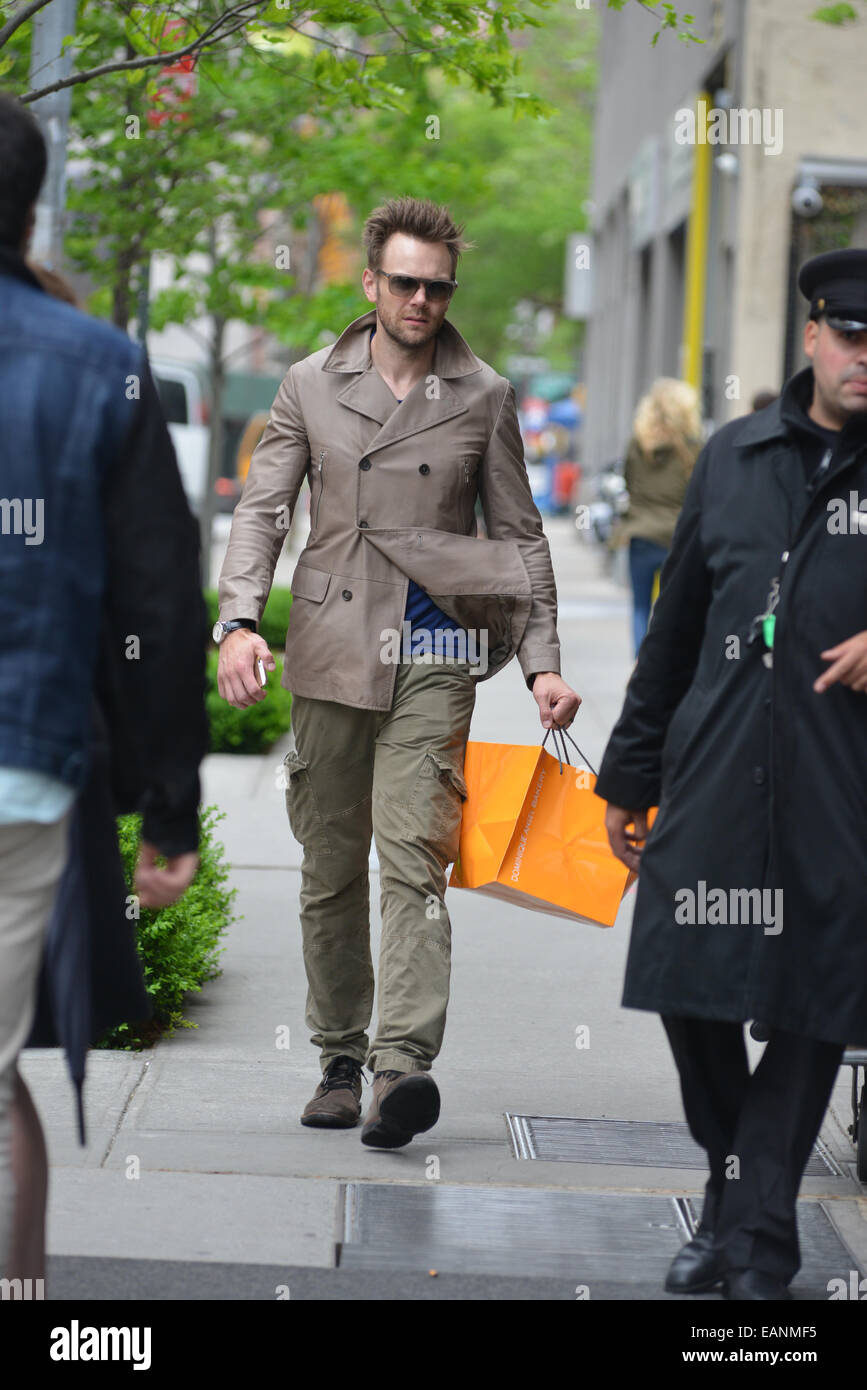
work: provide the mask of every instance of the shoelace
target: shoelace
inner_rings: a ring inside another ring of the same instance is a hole
[[[351,1085],[358,1076],[364,1081],[364,1073],[360,1063],[351,1058],[338,1058],[328,1068],[321,1083],[323,1091],[328,1091],[334,1089],[343,1089]]]

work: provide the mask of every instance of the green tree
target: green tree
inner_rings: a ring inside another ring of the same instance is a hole
[[[155,327],[207,315],[210,326],[207,345],[214,389],[211,476],[202,523],[203,557],[207,565],[213,485],[221,464],[220,397],[225,372],[224,335],[230,320],[261,323],[307,351],[311,336],[332,323],[349,294],[341,287],[317,296],[310,275],[299,277],[291,261],[277,265],[262,253],[265,214],[275,210],[290,230],[310,221],[313,195],[335,187],[363,198],[371,180],[363,127],[373,112],[392,111],[411,127],[428,74],[439,70],[455,83],[468,81],[496,105],[528,117],[545,114],[545,102],[516,86],[517,58],[510,45],[511,29],[539,23],[509,0],[493,15],[481,4],[459,7],[437,0],[382,11],[378,4],[329,2],[306,11],[321,21],[313,34],[300,31],[279,3],[257,7],[261,24],[197,59],[195,98],[175,104],[160,75],[127,66],[115,55],[185,49],[186,32],[168,33],[150,23],[154,7],[128,4],[109,9],[93,0],[82,0],[76,48],[102,76],[76,84],[73,91],[71,154],[80,161],[78,186],[70,191],[69,204],[75,220],[66,245],[71,262],[93,275],[103,293],[90,307],[110,312],[116,325],[126,328],[134,311],[136,287],[153,253],[170,251],[184,268],[178,283],[151,306]],[[195,252],[204,256],[204,271],[193,270]],[[304,134],[314,110],[314,138]],[[542,10],[553,0],[527,0]]]

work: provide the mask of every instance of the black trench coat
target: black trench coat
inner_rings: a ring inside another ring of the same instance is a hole
[[[623,996],[623,1005],[675,1015],[735,1021],[755,1019],[788,1031],[833,1042],[867,1045],[867,696],[838,684],[814,694],[812,683],[830,665],[818,654],[867,628],[867,440],[857,425],[847,426],[827,474],[809,490],[797,443],[776,402],[764,411],[726,425],[707,443],[697,463],[661,579],[661,590],[621,714],[605,753],[596,790],[607,801],[633,810],[659,806],[642,858]],[[782,571],[772,667],[763,664],[764,642],[747,643],[753,618],[765,609],[771,578]],[[701,894],[721,888],[722,920],[686,921],[689,889],[700,917]],[[768,889],[767,906],[781,901],[782,916],[760,915],[758,902],[731,890]],[[863,498],[864,533],[859,529],[858,500]],[[788,385],[806,387],[810,370]]]

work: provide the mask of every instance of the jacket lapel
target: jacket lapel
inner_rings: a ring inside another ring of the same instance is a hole
[[[372,310],[349,325],[334,345],[323,366],[324,371],[346,373],[350,379],[336,395],[339,403],[377,423],[381,428],[365,447],[368,454],[431,428],[469,410],[459,394],[447,380],[481,371],[482,364],[453,325],[445,320],[437,337],[431,374],[418,380],[400,405],[373,364],[370,349],[370,331],[376,322],[376,311]]]

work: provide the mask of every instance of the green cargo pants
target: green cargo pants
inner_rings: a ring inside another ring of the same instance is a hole
[[[469,661],[432,659],[399,664],[391,710],[375,711],[293,695],[291,720],[294,748],[284,759],[286,806],[293,835],[303,847],[300,905],[304,961],[308,984],[306,1022],[325,1068],[340,1054],[351,1056],[372,1070],[428,1071],[441,1048],[449,995],[451,928],[444,900],[447,866],[457,858],[463,802],[467,794],[462,769],[476,691]],[[371,1045],[367,1034],[373,1006],[374,980],[370,949],[368,860],[372,833],[379,859],[382,921],[377,1031]]]

